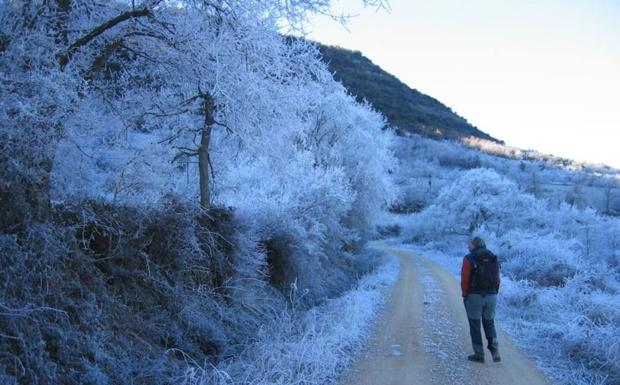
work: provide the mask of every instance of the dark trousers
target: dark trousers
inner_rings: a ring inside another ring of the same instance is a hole
[[[498,345],[497,336],[494,321],[495,309],[497,298],[497,294],[469,294],[464,300],[464,302],[468,318],[473,349],[475,354],[480,356],[484,355],[480,324],[481,320],[487,342],[487,346],[489,350],[498,350]]]

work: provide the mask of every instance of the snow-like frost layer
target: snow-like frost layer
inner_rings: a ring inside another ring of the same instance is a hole
[[[423,302],[425,306],[425,311],[423,316],[424,328],[424,333],[422,342],[425,349],[437,358],[437,363],[432,371],[436,373],[443,373],[451,383],[467,383],[468,378],[464,365],[454,360],[453,354],[461,350],[458,336],[460,332],[460,327],[455,324],[449,316],[445,298],[446,294],[440,287],[437,281],[431,274],[428,268],[418,261],[416,261],[416,269],[421,273],[422,277],[421,281],[424,289],[424,297]],[[435,384],[438,379],[434,378]]]
[[[192,365],[187,370],[183,384],[199,385],[212,384],[283,384],[330,384],[335,382],[342,371],[351,364],[369,336],[373,322],[385,304],[387,291],[397,280],[400,265],[395,257],[386,255],[384,263],[373,272],[361,278],[356,286],[341,296],[330,300],[307,311],[299,312],[294,309],[281,313],[279,317],[270,324],[257,331],[256,340],[246,346],[241,355],[226,360],[217,366],[202,367],[198,365]]]

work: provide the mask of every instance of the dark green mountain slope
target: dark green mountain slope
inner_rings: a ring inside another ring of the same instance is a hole
[[[412,132],[439,139],[456,139],[469,136],[498,141],[469,123],[446,106],[437,100],[405,85],[399,79],[380,68],[358,51],[353,51],[331,46],[319,45],[319,49],[334,75],[358,100],[366,99],[378,110],[385,115],[391,124],[397,128],[399,133]]]

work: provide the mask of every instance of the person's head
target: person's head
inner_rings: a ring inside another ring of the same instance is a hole
[[[476,236],[469,241],[468,245],[468,249],[471,251],[472,251],[478,248],[484,248],[487,246],[486,245],[485,241],[481,238],[477,236]]]

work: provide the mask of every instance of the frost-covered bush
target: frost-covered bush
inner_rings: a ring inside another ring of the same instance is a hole
[[[438,155],[438,159],[441,167],[450,168],[468,169],[472,169],[479,168],[481,164],[480,156],[478,155],[470,154],[469,152],[461,151],[456,151],[448,153]]]
[[[389,202],[393,193],[387,171],[392,161],[389,145],[391,133],[384,130],[383,118],[367,106],[359,105],[337,83],[329,83],[322,89],[312,85],[310,102],[303,103],[292,97],[291,105],[283,104],[281,108],[290,108],[291,113],[270,120],[282,128],[257,133],[252,141],[237,144],[224,137],[216,137],[216,142],[223,150],[213,161],[221,166],[215,194],[224,205],[235,207],[241,222],[247,223],[261,240],[274,246],[281,245],[275,252],[285,255],[288,273],[283,286],[288,286],[297,277],[300,287],[310,289],[307,299],[317,299],[330,295],[351,284],[350,277],[356,273],[343,275],[338,270],[352,270],[345,265],[354,263],[346,253],[358,249],[375,217]],[[288,97],[298,95],[299,91],[291,90]],[[237,155],[231,159],[227,154],[233,152]]]
[[[607,278],[599,276],[601,272],[588,270],[576,274],[565,282],[565,286],[540,288],[526,280],[514,281],[508,277],[504,278],[500,298],[500,323],[515,337],[517,342],[537,357],[538,362],[554,378],[565,384],[616,384],[620,378],[620,368],[617,363],[617,358],[620,353],[618,339],[620,313],[616,305],[619,295],[592,289],[589,281]]]
[[[282,291],[277,290],[265,279],[268,272],[266,253],[255,240],[248,239],[230,211],[216,208],[203,215],[195,206],[170,198],[160,204],[164,208],[149,210],[90,203],[81,207],[66,207],[54,211],[54,223],[30,226],[27,232],[1,236],[0,273],[0,351],[4,352],[0,365],[0,377],[4,383],[44,384],[51,383],[181,383],[228,372],[234,375],[235,383],[257,383],[298,378],[313,382],[334,378],[360,346],[377,311],[384,300],[384,289],[397,278],[397,264],[370,253],[355,258],[357,272],[379,270],[357,282],[351,281],[353,289],[340,297],[323,301],[322,305],[309,308],[303,303],[306,291],[293,285]]]
[[[585,261],[579,257],[580,245],[576,240],[563,238],[557,233],[538,235],[523,231],[511,231],[500,238],[504,241],[496,251],[501,255],[501,260],[503,272],[514,280],[526,280],[531,281],[540,286],[562,286],[579,271],[586,267]]]
[[[361,349],[369,333],[372,322],[385,302],[385,290],[394,283],[398,274],[398,263],[396,259],[382,261],[379,269],[361,278],[357,284],[345,293],[307,311],[302,311],[294,306],[278,313],[273,320],[259,329],[251,343],[244,347],[240,355],[229,358],[214,366],[205,366],[200,362],[191,362],[185,374],[183,383],[192,385],[221,384],[281,384],[281,385],[310,383],[325,384],[334,383]],[[298,293],[292,292],[293,304]]]
[[[538,201],[531,195],[521,192],[516,184],[488,169],[475,169],[463,173],[452,183],[443,188],[431,205],[417,216],[410,230],[410,236],[415,239],[422,240],[432,240],[455,234],[469,234],[479,229],[483,226],[499,234],[504,233],[513,228],[526,226],[539,227],[543,226],[541,213],[545,212],[546,208],[542,202]]]
[[[394,212],[406,213],[417,212],[430,205],[450,176],[453,170],[442,169],[435,154],[429,152],[431,140],[416,136],[409,138],[400,138],[394,142],[393,146],[395,155],[398,161],[392,172],[394,182],[398,187],[398,194],[394,203],[390,209]],[[438,142],[439,146],[443,142]]]
[[[92,203],[81,208],[66,208],[54,211],[54,222],[29,226],[26,231],[0,237],[1,254],[0,315],[0,349],[4,355],[0,373],[18,383],[40,384],[55,383],[141,383],[164,382],[185,366],[182,360],[165,352],[172,346],[193,355],[201,354],[212,359],[226,350],[235,339],[242,340],[249,322],[259,322],[255,315],[239,311],[244,296],[227,297],[230,293],[223,289],[233,279],[242,279],[232,259],[244,257],[225,240],[231,238],[230,213],[213,210],[210,217],[197,216],[195,207],[169,201],[161,203],[164,209],[147,211]],[[260,289],[259,285],[243,285],[248,289]]]

